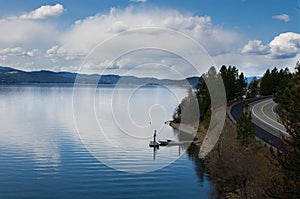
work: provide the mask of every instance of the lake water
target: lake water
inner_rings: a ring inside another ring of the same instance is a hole
[[[211,183],[208,179],[204,166],[198,158],[197,147],[182,146],[162,147],[154,152],[148,145],[153,136],[153,131],[157,130],[157,139],[170,139],[178,141],[189,140],[190,136],[182,134],[163,123],[171,118],[174,110],[178,103],[186,94],[186,89],[155,86],[139,87],[122,87],[118,88],[108,87],[94,88],[80,87],[76,89],[69,87],[27,86],[16,87],[10,86],[1,86],[0,94],[0,198],[156,198],[160,197],[169,198],[210,198]]]

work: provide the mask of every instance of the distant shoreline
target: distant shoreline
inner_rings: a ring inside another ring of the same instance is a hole
[[[186,88],[178,85],[150,85],[144,84],[146,85],[132,84],[91,84],[65,83],[23,83],[5,84],[1,84],[0,82],[0,87],[76,87],[89,88],[93,88],[97,87],[98,88],[115,88],[116,86],[119,88],[129,88],[139,86],[137,87],[147,88],[151,88],[168,86],[172,87],[185,89]]]
[[[26,85],[49,84],[56,85],[58,86],[67,84],[86,85],[102,85],[100,86],[107,85],[153,85],[151,86],[159,85],[176,86],[181,87],[185,87],[189,86],[195,88],[199,81],[200,77],[195,76],[182,79],[161,79],[153,77],[145,77],[127,76],[123,76],[111,74],[84,74],[68,72],[60,72],[48,71],[44,70],[27,72],[8,67],[4,67],[0,66],[0,85]]]

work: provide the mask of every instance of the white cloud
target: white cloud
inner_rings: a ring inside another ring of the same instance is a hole
[[[15,47],[13,48],[8,48],[0,49],[0,54],[4,55],[5,56],[27,56],[31,57],[35,56],[38,51],[39,50],[35,49],[31,51],[26,51],[21,47]]]
[[[65,56],[65,60],[71,61],[72,60],[78,60],[79,58],[80,57],[73,56],[67,55],[69,56]]]
[[[280,68],[289,67],[290,70],[293,70],[295,64],[300,57],[298,53],[297,57],[282,59],[275,59],[269,56],[270,55],[264,56],[263,55],[259,56],[251,54],[247,54],[241,55],[233,52],[227,54],[219,55],[214,57],[214,60],[217,66],[226,65],[233,65],[238,67],[240,71],[244,72],[246,76],[261,75],[263,75],[267,68],[272,68],[275,66],[280,69]]]
[[[179,39],[175,41],[168,38],[166,34],[151,33],[147,32],[136,35],[128,33],[122,35],[123,40],[106,47],[104,51],[100,53],[96,63],[90,64],[87,68],[93,70],[88,72],[102,72],[100,70],[116,56],[117,49],[123,49],[127,46],[134,46],[141,42],[149,41],[149,45],[158,43],[164,46],[171,46],[179,48],[179,51],[194,54],[193,49],[186,41],[188,36],[198,42],[207,50],[210,55],[215,55],[229,52],[239,47],[241,42],[241,36],[237,33],[219,26],[214,25],[210,16],[194,16],[187,14],[183,14],[175,10],[158,8],[150,10],[143,8],[130,7],[120,10],[114,8],[107,14],[100,14],[81,20],[75,22],[68,31],[63,34],[60,40],[60,46],[55,47],[55,51],[59,49],[63,50],[68,61],[85,56],[96,46],[107,39],[124,31],[130,31],[141,28],[146,28],[171,29],[179,32],[185,34],[186,40]],[[146,63],[161,63],[162,58],[167,60],[168,65],[173,66],[186,75],[192,75],[193,70],[188,70],[184,71],[184,66],[178,66],[179,58],[174,55],[168,55],[167,58],[147,53],[143,54],[139,53],[134,53],[135,55],[117,61],[119,62],[109,68],[113,69],[128,70],[132,69],[136,66]],[[194,57],[200,59],[199,55]],[[208,62],[203,61],[203,65]],[[108,61],[108,57],[112,57]],[[208,63],[209,67],[212,64]]]
[[[282,14],[280,15],[276,15],[271,17],[274,19],[281,20],[285,22],[289,22],[290,20],[290,16],[286,14]]]
[[[29,51],[24,51],[20,54],[40,60],[34,60],[34,64],[30,67],[34,68],[45,67],[52,68],[54,63],[56,65],[60,64],[66,67],[69,65],[76,66],[81,65],[80,60],[88,54],[96,45],[121,32],[144,27],[152,27],[172,29],[191,37],[201,44],[212,55],[221,54],[232,50],[239,46],[240,39],[240,35],[234,32],[213,24],[210,16],[194,16],[187,14],[183,14],[176,10],[156,8],[149,10],[145,8],[131,6],[125,9],[118,9],[112,8],[108,14],[98,14],[76,22],[68,29],[61,31],[52,23],[36,20],[22,20],[17,17],[0,20],[0,30],[1,34],[0,41],[0,46],[22,46],[27,49],[33,49],[38,48],[44,51],[43,55],[33,50]],[[175,64],[180,62],[178,58],[168,55],[167,58],[145,53],[145,59],[141,53],[135,56],[131,56],[126,60],[118,60],[117,65],[111,67],[115,69],[118,68],[128,70],[134,66],[146,63],[161,63],[164,58],[168,66],[172,66],[183,73],[185,67]],[[166,35],[151,35],[147,38],[151,41],[160,43],[166,46],[178,46],[183,51],[193,53],[193,49],[185,42],[179,40],[171,44]],[[114,46],[110,46],[103,52],[104,56],[109,54],[114,55],[115,48],[123,47],[127,45],[131,45],[143,40],[147,37],[144,34],[137,36],[132,36],[130,41],[127,37]],[[42,15],[38,9],[29,14],[33,18],[38,18]],[[9,58],[10,66],[23,61],[22,60]],[[97,65],[93,65],[94,69],[103,67],[106,60],[101,60]],[[192,75],[190,69],[186,74]],[[33,61],[26,59],[26,63]]]
[[[283,33],[277,36],[271,41],[269,45],[271,49],[271,56],[274,58],[292,58],[298,56],[296,55],[300,53],[300,34],[291,32],[285,32],[287,33]]]
[[[31,45],[36,48],[43,45],[48,45],[59,38],[59,32],[55,26],[55,25],[47,23],[41,23],[37,21],[22,20],[14,18],[16,19],[8,19],[0,20],[0,30],[1,34],[0,41],[0,46],[22,46]]]
[[[278,59],[293,58],[297,56],[300,52],[300,34],[292,32],[285,32],[287,33],[282,33],[275,37],[270,43],[266,45],[262,45],[260,40],[251,40],[245,45],[241,51],[242,55],[243,54],[266,55],[274,59]]]
[[[269,46],[265,46],[261,44],[263,42],[259,40],[251,40],[242,48],[241,53],[244,54],[252,54],[261,55],[265,55],[270,53],[270,48]]]
[[[25,55],[32,57],[34,56],[34,52],[33,51],[29,51],[25,53],[27,54]]]
[[[139,2],[144,3],[148,1],[146,0],[129,0],[132,2]]]
[[[98,70],[105,68],[112,60],[118,56],[117,51],[124,49],[129,46],[135,47],[142,42],[148,42],[147,45],[156,44],[178,48],[178,52],[183,52],[193,56],[200,64],[205,65],[209,62],[194,52],[195,46],[191,46],[186,40],[180,39],[173,41],[168,35],[155,32],[146,31],[137,35],[124,33],[124,31],[130,31],[141,28],[152,28],[171,29],[182,33],[198,42],[211,55],[217,66],[222,64],[233,65],[240,64],[239,67],[249,74],[262,71],[267,67],[285,65],[295,62],[294,58],[299,56],[299,33],[283,33],[274,38],[270,43],[264,43],[259,40],[247,40],[240,33],[215,24],[210,16],[196,16],[170,9],[160,8],[154,8],[150,10],[144,7],[131,6],[124,9],[112,8],[109,13],[95,15],[75,22],[70,26],[62,30],[52,22],[36,20],[24,20],[17,17],[0,20],[0,46],[4,47],[0,51],[0,60],[2,65],[7,64],[11,66],[29,67],[25,70],[60,68],[60,70],[74,70],[81,65],[82,60],[97,45],[118,34],[122,34],[121,40],[105,47],[104,51],[99,51],[99,58],[90,63],[88,72],[102,72]],[[186,77],[196,74],[183,59],[175,54],[156,51],[141,51],[131,53],[117,60],[110,68],[111,73],[121,74],[134,72],[138,75],[150,75],[157,76],[168,75],[169,70],[175,70]],[[60,14],[43,14],[40,8],[30,13],[24,14],[22,18],[33,19],[39,19],[57,16]]]
[[[58,4],[54,5],[45,5],[38,8],[29,13],[24,14],[19,17],[22,19],[43,19],[57,17],[63,14],[65,10],[63,6],[64,5]]]
[[[13,55],[24,55],[25,53],[24,49],[20,47],[17,47],[13,48],[8,48],[2,49],[0,50],[0,54]]]
[[[63,48],[57,45],[54,45],[46,51],[45,56],[51,58],[52,62],[56,63],[60,60],[65,60],[70,61],[77,60],[77,61],[81,59],[82,57],[82,55],[78,55],[74,54],[72,56],[70,52],[69,55]]]
[[[109,28],[109,32],[116,33],[122,32],[128,30],[128,25],[122,21],[116,21],[116,22],[112,24],[110,30]]]
[[[56,56],[58,54],[59,46],[55,45],[56,46],[53,46],[49,49],[46,51],[46,56],[51,57]]]
[[[65,32],[61,40],[62,47],[68,52],[72,54],[77,53],[82,54],[86,54],[99,43],[109,38],[114,34],[127,30],[132,30],[137,28],[148,27],[168,28],[179,31],[190,36],[200,43],[212,54],[218,54],[231,49],[235,48],[241,37],[237,33],[230,31],[218,26],[213,25],[209,16],[196,16],[184,15],[175,10],[167,9],[158,9],[148,10],[140,8],[129,7],[124,10],[111,9],[110,13],[106,15],[98,15],[76,22],[69,31]],[[152,38],[156,40],[160,38]]]
[[[30,51],[25,52],[27,53],[25,54],[30,57],[34,57],[39,56],[40,52],[40,50],[38,49],[34,49]]]

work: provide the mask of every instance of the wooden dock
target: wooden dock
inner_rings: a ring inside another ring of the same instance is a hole
[[[158,142],[154,141],[150,141],[149,146],[150,147],[154,147],[158,148],[160,145]]]
[[[150,147],[168,146],[174,146],[183,145],[190,144],[194,141],[190,140],[192,141],[176,141],[170,140],[172,141],[160,141],[162,142],[158,141],[159,142],[150,141],[149,146]]]

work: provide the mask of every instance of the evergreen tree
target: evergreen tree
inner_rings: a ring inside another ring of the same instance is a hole
[[[237,134],[238,134],[237,138],[241,141],[242,145],[243,145],[246,147],[253,142],[254,138],[254,125],[251,120],[252,120],[250,112],[244,111],[241,117],[237,122],[236,128],[237,126]]]
[[[220,73],[224,83],[226,93],[227,101],[233,101],[239,99],[241,99],[245,92],[245,89],[247,85],[245,81],[245,78],[243,73],[242,72],[239,76],[239,72],[238,69],[234,66],[229,66],[228,68],[224,65],[223,65],[220,70]]]
[[[248,87],[247,99],[248,98],[252,98],[256,97],[259,93],[259,80],[257,80],[256,76],[250,83]]]
[[[283,138],[283,145],[281,149],[276,154],[274,151],[274,157],[279,170],[283,173],[283,178],[281,182],[277,182],[275,187],[271,193],[271,196],[277,198],[300,198],[300,63],[298,62],[296,66],[296,71],[292,78],[285,89],[278,94],[281,94],[277,97],[277,101],[279,104],[279,113],[283,123],[285,126],[289,135],[289,136]]]
[[[189,88],[188,91],[188,96],[183,99],[175,111],[173,115],[173,122],[188,124],[194,124],[199,122],[199,112],[198,101],[195,94],[191,88]]]
[[[200,115],[201,121],[204,121],[204,125],[207,127],[208,127],[211,115],[211,110],[212,108],[211,103],[210,92],[207,86],[207,83],[210,83],[210,86],[212,87],[216,86],[217,79],[219,78],[219,75],[216,70],[215,67],[212,66],[208,71],[208,72],[202,75],[199,84],[198,83],[196,94],[198,99],[200,111]],[[210,88],[217,90],[218,88]],[[215,99],[212,100],[216,101]]]
[[[272,83],[270,71],[268,68],[267,70],[261,79],[260,88],[260,94],[265,96],[266,95],[271,95],[272,93],[272,89],[271,91],[272,85]]]
[[[271,94],[275,94],[277,90],[276,90],[278,86],[280,81],[279,76],[279,74],[277,69],[276,67],[272,69],[270,76],[270,81],[269,79],[271,87],[268,89],[271,90]]]
[[[260,90],[261,95],[277,95],[277,92],[279,92],[283,91],[292,77],[291,73],[289,72],[288,68],[282,69],[278,72],[277,67],[273,68],[271,72],[270,72],[269,68],[261,79]]]
[[[293,77],[288,68],[283,69],[285,70],[281,69],[279,72],[278,76],[279,82],[277,88],[276,87],[275,101],[278,102],[279,98],[284,97],[284,92],[286,87],[287,88],[289,83]]]
[[[242,72],[239,76],[239,77],[237,81],[236,88],[237,88],[236,91],[235,96],[236,94],[236,98],[241,99],[245,94],[245,88],[247,87],[247,83],[246,83],[244,74]]]
[[[210,118],[210,106],[211,104],[210,95],[206,84],[204,78],[208,78],[208,76],[207,74],[203,74],[200,79],[198,86],[197,84],[197,89],[196,94],[198,99],[200,111],[200,120],[202,121],[206,119],[206,118]]]

